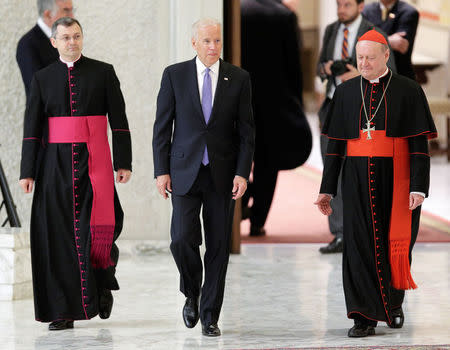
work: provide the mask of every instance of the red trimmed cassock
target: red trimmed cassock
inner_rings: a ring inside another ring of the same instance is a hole
[[[354,319],[363,319],[373,324],[380,320],[392,325],[393,315],[397,314],[404,300],[404,290],[416,287],[410,273],[411,253],[419,229],[420,206],[411,212],[408,208],[409,192],[420,192],[428,196],[430,163],[427,138],[437,137],[436,131],[423,90],[416,82],[389,71],[376,82],[371,82],[359,76],[340,85],[336,90],[322,133],[330,138],[325,161],[320,193],[336,194],[338,176],[342,166],[342,188],[344,208],[343,284],[348,317]],[[375,115],[370,124],[370,139],[367,130],[361,90],[361,83],[368,119]],[[384,96],[382,96],[392,73],[392,78]],[[381,100],[379,111],[375,112]]]
[[[116,290],[120,288],[114,274],[118,258],[118,249],[114,242],[122,230],[123,212],[114,187],[114,170],[131,168],[131,141],[120,84],[111,65],[82,56],[71,67],[59,60],[35,74],[25,115],[20,179],[33,178],[35,182],[31,219],[31,250],[35,315],[37,320],[47,322],[63,319],[70,320],[90,319],[98,314],[98,294],[104,289]],[[107,138],[107,121],[112,129],[113,155],[113,165]]]

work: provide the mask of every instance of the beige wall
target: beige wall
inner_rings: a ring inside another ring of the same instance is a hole
[[[211,16],[222,19],[222,0],[136,0],[132,1],[112,0],[108,1],[72,0],[77,9],[76,16],[82,23],[85,35],[85,47],[84,52],[86,56],[112,63],[120,80],[127,107],[127,111],[133,142],[133,178],[129,184],[117,186],[126,217],[123,238],[164,239],[169,238],[170,203],[161,199],[157,194],[154,185],[151,147],[152,129],[156,107],[155,103],[163,68],[170,63],[194,57],[194,53],[190,47],[190,24],[201,16]],[[2,49],[0,53],[0,142],[0,154],[21,219],[26,226],[29,219],[31,196],[22,194],[18,187],[19,166],[25,98],[23,84],[15,59],[16,46],[20,37],[34,25],[37,19],[36,0],[21,0],[19,1],[2,1],[0,5],[0,41]]]

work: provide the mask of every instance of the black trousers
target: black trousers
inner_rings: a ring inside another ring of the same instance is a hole
[[[253,181],[248,186],[247,190],[242,198],[242,207],[248,206],[250,198],[253,198],[253,203],[251,208],[250,221],[252,226],[259,227],[264,227],[266,221],[271,207],[276,186],[278,174],[278,169],[273,162],[267,159],[264,149],[257,147],[254,155]]]
[[[235,203],[230,194],[225,195],[216,191],[213,184],[209,166],[201,166],[195,182],[187,194],[183,195],[172,195],[173,210],[171,228],[171,250],[180,274],[180,291],[187,297],[197,297],[201,295],[200,306],[200,318],[203,324],[207,325],[218,321],[223,300],[226,274],[229,257],[231,235],[232,215]],[[201,208],[204,229],[206,250],[204,258],[205,273],[203,287],[202,282],[203,266],[199,247],[202,243],[200,212]]]

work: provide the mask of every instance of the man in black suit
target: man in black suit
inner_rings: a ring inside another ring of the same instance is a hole
[[[251,77],[256,130],[256,144],[252,183],[243,199],[243,208],[246,208],[250,195],[253,199],[253,204],[250,210],[243,210],[243,219],[248,215],[251,223],[250,236],[260,236],[265,234],[264,227],[272,202],[277,180],[278,171],[296,168],[304,163],[310,154],[312,143],[311,132],[303,112],[302,97],[302,74],[300,60],[299,29],[296,14],[279,0],[241,0],[241,27],[242,67],[249,72]],[[270,51],[266,48],[270,42]]]
[[[36,25],[19,40],[16,53],[16,59],[20,69],[25,87],[26,96],[28,100],[32,78],[37,71],[44,68],[58,59],[59,55],[57,49],[52,46],[50,41],[51,33],[51,29],[54,22],[60,18],[65,17],[73,17],[73,7],[72,0],[37,0],[39,17]]]
[[[247,72],[219,59],[222,47],[221,24],[214,19],[203,19],[193,24],[192,45],[198,56],[191,60],[169,66],[164,71],[158,96],[153,138],[154,171],[158,190],[164,198],[168,197],[167,192],[171,192],[173,210],[171,229],[171,250],[180,274],[180,290],[186,297],[183,313],[184,322],[188,328],[194,327],[200,317],[202,325],[202,333],[207,336],[219,336],[221,332],[217,325],[222,305],[230,246],[232,216],[235,199],[240,198],[246,190],[254,149],[254,125],[252,116],[250,78]],[[206,252],[204,257],[205,279],[202,287],[202,261],[199,250],[202,241],[200,215],[201,208],[205,235]]]
[[[374,28],[373,24],[360,15],[364,8],[364,0],[337,0],[337,10],[338,20],[332,23],[326,27],[317,69],[317,73],[322,81],[327,80],[326,93],[326,97],[318,113],[321,127],[323,124],[336,88],[339,84],[360,74],[356,68],[356,50],[354,49],[358,38],[368,31]],[[341,177],[339,175],[339,183],[337,193],[334,197],[331,203],[334,212],[328,217],[330,231],[335,237],[328,245],[320,248],[319,251],[324,254],[342,252],[343,244],[343,208],[340,181]],[[321,148],[322,158],[324,162],[328,143],[328,138],[321,134]],[[391,54],[387,65],[395,71],[395,65]]]
[[[388,41],[393,50],[396,65],[398,73],[414,80],[415,74],[412,65],[411,59],[419,18],[419,13],[414,7],[403,1],[393,0],[380,0],[379,2],[375,2],[367,5],[363,12],[365,17],[388,34]]]

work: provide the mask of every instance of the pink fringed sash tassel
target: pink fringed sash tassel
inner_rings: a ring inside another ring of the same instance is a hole
[[[110,150],[107,135],[107,121],[106,116],[79,116],[75,117],[49,117],[49,143],[86,143],[89,154],[88,162],[89,166],[89,176],[93,191],[93,201],[90,221],[91,239],[91,263],[94,268],[100,268],[104,269],[113,265],[110,256],[114,233],[115,224],[114,205],[114,178]]]

